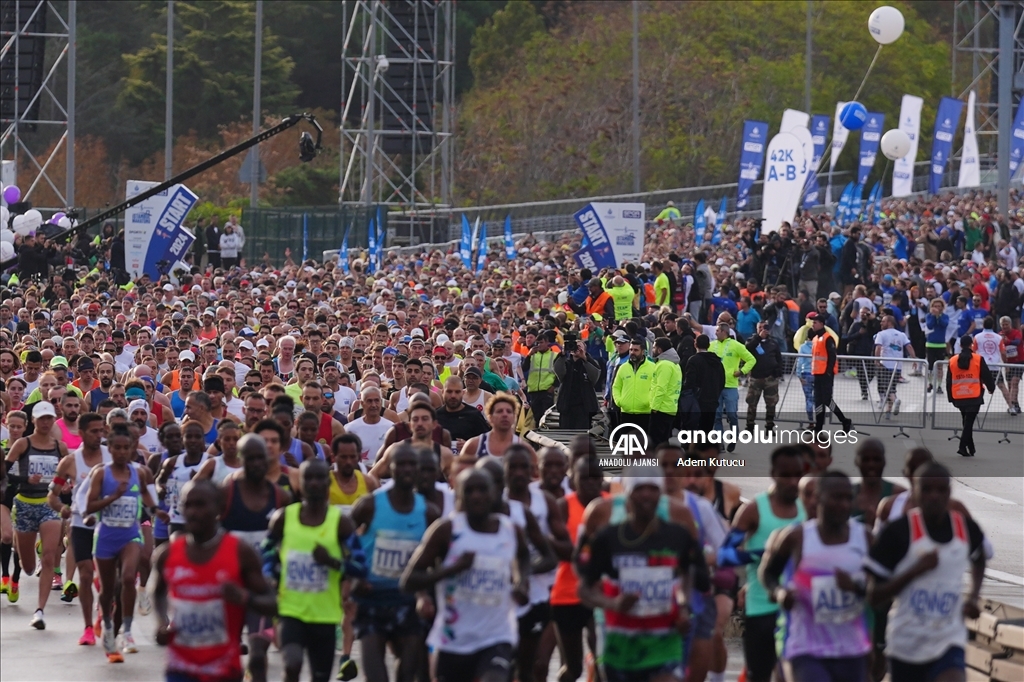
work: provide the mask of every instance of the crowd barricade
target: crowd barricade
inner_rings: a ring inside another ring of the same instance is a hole
[[[875,425],[898,428],[898,435],[910,436],[903,429],[926,428],[927,388],[925,360],[910,358],[884,358],[884,362],[900,370],[896,372],[881,365],[881,358],[856,356],[839,356],[840,368],[848,368],[834,377],[833,399],[858,430],[867,432],[866,428]],[[784,366],[788,370],[779,383],[779,399],[776,408],[775,422],[807,424],[813,422],[813,382],[810,372],[810,356],[783,352]],[[746,399],[750,383],[749,377],[745,386],[740,386],[739,409],[741,425],[747,411]],[[765,422],[765,407],[763,396],[757,407],[756,423],[763,426]],[[891,408],[896,399],[900,399],[898,411]],[[887,407],[885,398],[892,394],[892,401]],[[828,419],[835,425],[835,418],[829,413]]]
[[[1024,434],[1024,414],[1011,414],[1010,409],[1015,399],[1019,404],[1024,364],[1016,364],[990,363],[989,368],[996,377],[996,391],[991,394],[984,390],[985,403],[978,416],[973,428],[974,432],[989,432],[1002,434],[1001,442],[1010,442],[1009,434]],[[931,415],[931,429],[936,430],[948,430],[954,432],[950,439],[956,438],[962,429],[961,414],[949,401],[945,390],[949,361],[936,362],[933,368],[936,384],[942,388],[942,393],[935,391],[931,392],[928,409]]]

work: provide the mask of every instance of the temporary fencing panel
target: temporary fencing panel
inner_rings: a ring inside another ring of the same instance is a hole
[[[989,368],[996,376],[996,391],[991,394],[984,390],[985,404],[978,416],[973,428],[974,432],[985,432],[1000,433],[1008,438],[1008,434],[1024,434],[1024,414],[1011,414],[1010,409],[1015,401],[1019,404],[1021,378],[1024,373],[1024,364],[989,364]],[[931,428],[937,430],[950,430],[956,432],[961,430],[961,414],[949,401],[945,391],[945,383],[949,361],[935,362],[936,383],[942,387],[943,393],[933,392],[930,398]]]

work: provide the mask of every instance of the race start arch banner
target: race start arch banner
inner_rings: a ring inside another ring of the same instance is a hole
[[[585,246],[581,251],[590,250],[588,260],[600,267],[617,267],[627,263],[641,263],[645,242],[645,205],[641,203],[610,203],[596,202],[588,205],[573,215],[585,238]]]
[[[185,186],[178,184],[130,208],[125,211],[125,265],[127,271],[134,280],[145,274],[155,281],[184,256],[195,240],[194,235],[181,224],[189,212],[198,201],[198,197]],[[126,190],[127,200],[159,184],[155,182],[128,180]]]

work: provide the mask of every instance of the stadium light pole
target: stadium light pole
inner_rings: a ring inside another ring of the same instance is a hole
[[[253,134],[256,135],[260,131],[261,117],[261,94],[262,60],[263,6],[263,0],[257,0],[256,5],[255,51],[254,62],[253,123]],[[249,165],[250,171],[250,208],[255,209],[258,204],[258,188],[260,177],[259,145],[255,145],[249,153],[251,161]]]
[[[166,54],[165,116],[165,151],[164,180],[169,179],[173,174],[172,156],[173,152],[173,54],[174,32],[174,0],[168,0],[167,5]]]
[[[633,0],[632,7],[633,30],[632,35],[632,125],[633,161],[633,193],[640,194],[640,129],[639,96],[639,13],[638,0]]]
[[[68,48],[68,59],[67,108],[66,172],[65,199],[69,206],[75,206],[75,116],[77,53],[77,0],[70,0],[68,4],[68,31],[69,35]]]

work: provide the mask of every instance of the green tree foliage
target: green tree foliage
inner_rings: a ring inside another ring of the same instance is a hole
[[[511,72],[522,51],[534,36],[543,33],[545,27],[543,20],[532,4],[515,0],[510,0],[504,8],[498,11],[474,32],[472,39],[472,47],[469,57],[469,65],[472,70],[475,88],[487,88],[496,85]]]
[[[207,0],[197,3],[175,2],[177,28],[174,49],[175,96],[174,117],[180,132],[194,130],[203,139],[214,137],[221,125],[251,117],[252,108],[255,10],[254,3],[237,0]],[[150,45],[124,57],[128,72],[118,99],[118,106],[136,120],[138,136],[134,146],[135,160],[144,157],[160,147],[163,133],[166,35],[153,33]],[[263,39],[261,96],[264,111],[288,110],[300,90],[289,79],[294,66],[293,60],[278,43],[277,37],[265,23]]]
[[[629,3],[582,3],[567,10],[552,31],[534,33],[510,62],[505,76],[467,93],[461,104],[456,178],[463,189],[459,201],[474,203],[521,201],[629,191],[631,180],[631,19]],[[641,70],[642,186],[648,190],[692,185],[734,182],[743,118],[769,120],[775,131],[784,108],[803,108],[805,2],[685,3],[641,3]],[[869,110],[885,113],[889,122],[895,121],[904,92],[925,98],[922,131],[927,138],[939,98],[949,91],[949,43],[908,5],[901,5],[908,27],[898,43],[884,49],[860,98]],[[812,111],[833,114],[836,101],[852,98],[877,47],[866,30],[867,16],[878,3],[815,2]],[[853,134],[839,166],[853,167],[857,136]],[[922,159],[931,141],[925,139],[920,146]],[[483,37],[497,21],[477,30]]]

